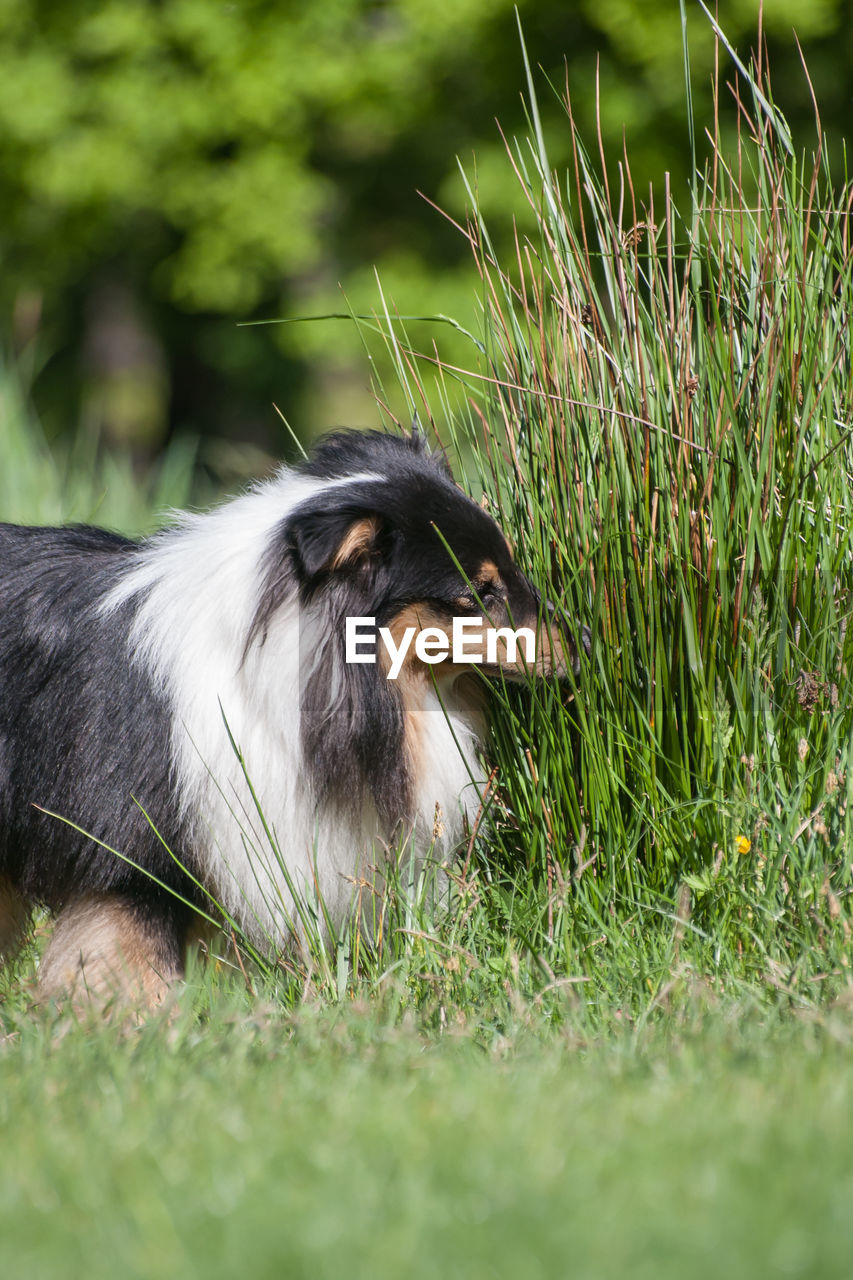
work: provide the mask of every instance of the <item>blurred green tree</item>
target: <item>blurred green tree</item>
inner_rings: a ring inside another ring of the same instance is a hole
[[[342,309],[339,281],[356,310],[376,304],[374,263],[400,310],[470,315],[473,305],[464,239],[416,195],[418,188],[459,216],[465,203],[454,156],[475,172],[478,192],[495,233],[509,236],[517,203],[495,116],[510,134],[523,123],[523,75],[512,0],[319,0],[311,5],[268,0],[94,0],[0,0],[0,340],[25,351],[37,336],[45,363],[36,382],[36,398],[51,428],[83,422],[148,454],[176,424],[269,442],[275,429],[272,398],[309,426],[370,415],[364,363],[353,373],[358,337],[344,325],[237,329],[238,319]],[[676,183],[688,178],[680,6],[639,0],[517,0],[530,54],[560,88],[568,78],[579,123],[593,137],[597,81],[604,143],[618,155],[626,129],[636,178],[645,181],[669,169]],[[812,109],[789,28],[806,41],[826,123],[845,122],[853,57],[849,0],[773,0],[764,15],[788,115],[806,122]],[[708,103],[714,39],[695,0],[688,0],[692,66],[700,107]],[[729,0],[719,8],[730,38],[754,41],[758,0]],[[555,100],[549,119],[555,164],[564,159],[568,136]]]

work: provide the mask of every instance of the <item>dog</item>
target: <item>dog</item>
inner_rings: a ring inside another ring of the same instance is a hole
[[[457,486],[442,455],[430,452],[421,436],[345,431],[326,437],[307,460],[204,514],[179,513],[165,530],[139,543],[93,527],[40,528],[0,525],[0,953],[13,955],[38,904],[57,917],[38,974],[40,998],[117,996],[155,1007],[184,971],[185,950],[205,903],[213,899],[253,943],[270,950],[299,930],[297,900],[304,893],[322,901],[325,920],[338,927],[351,909],[354,883],[404,841],[417,866],[452,855],[482,799],[483,675],[561,674],[577,662],[577,648],[559,616],[518,568],[499,525]],[[525,657],[512,649],[511,629],[534,635],[535,651]],[[450,648],[455,618],[465,642],[461,660]]]

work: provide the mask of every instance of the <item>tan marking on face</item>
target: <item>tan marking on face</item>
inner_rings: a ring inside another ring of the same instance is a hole
[[[508,619],[494,626],[483,614],[472,614],[469,606],[464,612],[465,617],[481,617],[482,627],[465,634],[464,648],[468,661],[455,663],[452,656],[453,648],[452,620],[443,612],[426,602],[406,606],[388,625],[395,646],[399,647],[406,629],[414,626],[416,634],[411,640],[397,679],[398,685],[403,678],[431,686],[433,679],[445,682],[458,679],[463,673],[470,672],[477,667],[485,667],[488,651],[488,636],[502,626],[509,626]],[[442,661],[432,664],[423,663],[415,651],[417,633],[427,628],[436,628],[446,639],[447,655]],[[520,679],[523,674],[523,662],[509,663],[504,642],[498,637],[499,666],[509,671],[517,671]],[[382,644],[379,649],[379,660],[386,674],[390,666],[390,657]],[[499,660],[503,645],[504,661]],[[535,621],[530,626],[535,629]]]
[[[449,651],[452,647],[452,627],[445,613],[436,610],[434,606],[427,603],[416,603],[404,607],[387,625],[392,637],[395,647],[399,648],[404,634],[408,628],[413,627],[416,634],[409,646],[401,668],[400,677],[410,668],[422,674],[428,674],[430,669],[428,664],[423,664],[415,653],[415,641],[417,633],[427,628],[436,628],[446,637]],[[379,647],[379,661],[387,674],[390,664],[390,656],[382,643]],[[448,665],[446,661],[435,665],[437,674]]]
[[[84,1009],[93,1005],[105,1009],[153,1009],[163,1003],[171,986],[182,974],[174,959],[169,956],[170,946],[160,935],[156,925],[143,923],[136,912],[121,900],[107,894],[92,894],[76,898],[60,911],[39,971],[39,994],[42,999],[70,999],[72,1007]]]
[[[490,560],[486,560],[481,565],[479,570],[472,580],[472,585],[478,590],[484,587],[491,587],[502,586],[500,571],[494,562]]]
[[[379,531],[379,519],[375,516],[367,516],[358,520],[351,525],[336,552],[330,564],[330,569],[334,571],[354,565],[368,556]]]

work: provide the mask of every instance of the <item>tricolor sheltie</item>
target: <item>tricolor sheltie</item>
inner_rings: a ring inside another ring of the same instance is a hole
[[[41,995],[118,993],[154,1005],[180,973],[196,913],[210,894],[259,945],[284,944],[293,921],[292,887],[321,896],[330,921],[339,925],[351,907],[354,881],[407,837],[421,862],[437,846],[444,858],[461,842],[464,821],[480,804],[481,680],[467,662],[425,660],[429,646],[402,645],[411,628],[448,636],[453,618],[486,618],[483,630],[527,627],[536,635],[535,670],[559,673],[576,660],[572,640],[516,565],[498,524],[457,487],[442,458],[428,452],[421,438],[344,431],[326,438],[309,460],[206,514],[180,514],[168,529],[140,543],[89,526],[52,529],[0,525],[0,954],[11,955],[36,904],[56,914],[55,928],[40,966]],[[371,619],[398,648],[397,679],[390,679],[386,650],[346,662],[346,618]],[[503,641],[489,656],[509,673],[521,663]],[[285,866],[281,867],[260,830],[259,808]]]

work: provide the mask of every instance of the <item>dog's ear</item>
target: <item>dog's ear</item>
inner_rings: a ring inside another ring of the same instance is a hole
[[[333,570],[354,568],[367,562],[377,551],[381,527],[381,522],[376,514],[368,514],[358,518],[349,525],[332,558],[329,568]]]
[[[304,579],[311,579],[324,572],[340,572],[356,570],[369,564],[379,554],[383,531],[382,522],[377,514],[361,511],[326,511],[315,509],[298,516],[291,526],[290,541]]]

